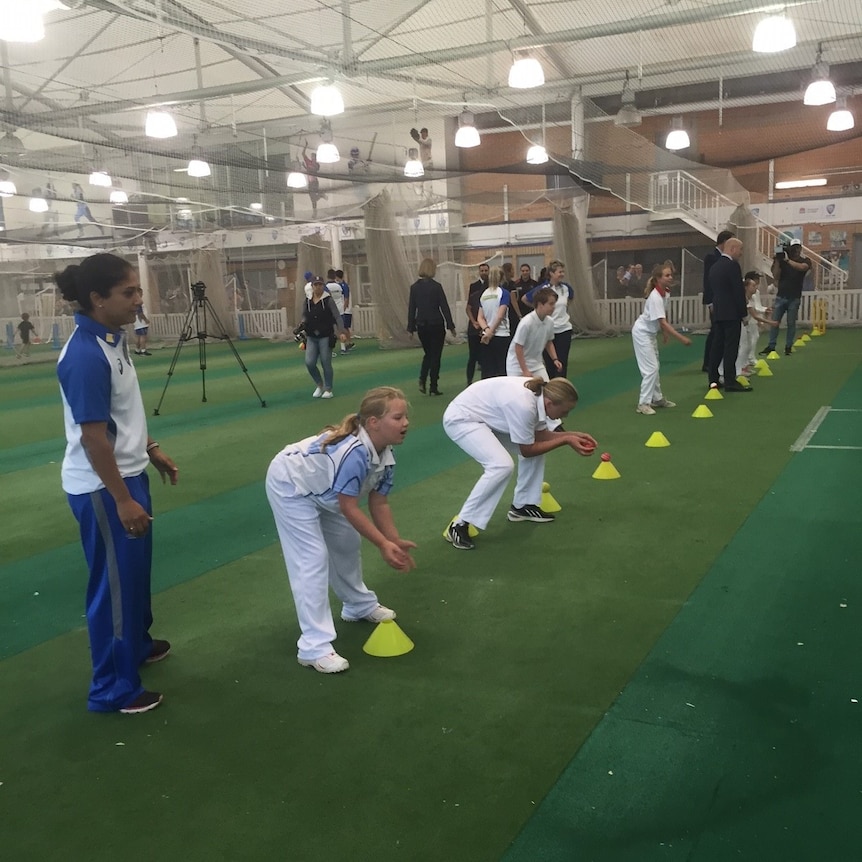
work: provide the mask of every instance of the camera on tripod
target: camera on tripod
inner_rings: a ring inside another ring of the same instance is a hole
[[[194,300],[199,301],[204,300],[206,292],[206,286],[204,282],[200,281],[192,284],[191,288]]]

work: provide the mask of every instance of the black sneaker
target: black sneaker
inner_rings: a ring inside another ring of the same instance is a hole
[[[152,650],[149,656],[144,660],[144,664],[150,664],[158,662],[162,660],[168,656],[171,650],[171,645],[169,641],[155,638],[152,642]]]
[[[135,714],[147,712],[158,707],[163,699],[162,693],[148,691],[144,691],[141,695],[132,702],[118,711],[123,714]]]
[[[774,351],[775,349],[774,344],[773,346],[767,345],[763,350],[759,351],[759,355],[765,356]]]
[[[789,356],[792,355],[792,348],[788,347],[784,350],[785,356]]]
[[[419,389],[420,393],[425,394],[426,394],[426,383],[420,380],[419,383]]]
[[[528,504],[522,507],[511,506],[507,514],[508,520],[512,522],[529,521],[539,523],[548,523],[554,521],[555,516],[542,510],[540,507]]]
[[[465,523],[457,523],[453,521],[449,526],[446,534],[446,538],[455,548],[460,549],[470,550],[475,548],[475,544],[469,535],[469,525]]]
[[[429,393],[432,396],[440,396],[444,394],[436,388],[435,389],[431,389]]]

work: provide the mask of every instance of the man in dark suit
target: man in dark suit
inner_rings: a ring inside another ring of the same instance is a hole
[[[709,359],[714,338],[712,306],[712,296],[708,281],[709,272],[713,264],[719,260],[727,240],[735,236],[732,231],[724,230],[719,233],[716,240],[716,247],[706,254],[703,260],[703,284],[702,303],[709,309],[710,323],[710,330],[706,339],[702,369],[703,373],[709,371]]]
[[[744,387],[735,380],[736,361],[739,348],[742,320],[747,316],[747,306],[741,268],[739,262],[743,247],[742,242],[734,237],[726,241],[720,257],[710,268],[708,280],[712,300],[714,333],[708,371],[710,385],[719,383],[719,366],[723,358],[725,383],[724,388],[726,392],[752,391],[750,387]]]

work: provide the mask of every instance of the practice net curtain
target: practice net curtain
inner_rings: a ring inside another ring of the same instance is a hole
[[[190,272],[192,283],[203,282],[206,286],[206,296],[209,300],[210,304],[226,334],[233,338],[237,337],[237,320],[227,294],[227,282],[222,251],[211,249],[195,251],[191,257]]]

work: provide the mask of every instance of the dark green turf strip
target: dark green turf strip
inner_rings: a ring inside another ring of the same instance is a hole
[[[861,857],[859,735],[862,684],[858,664],[862,580],[858,578],[862,543],[862,458],[858,452],[809,449],[795,456],[708,574],[504,857],[507,862],[588,862],[645,862],[669,859],[703,862],[731,860],[854,860]],[[862,368],[834,401],[841,404],[862,404]],[[857,423],[849,440],[862,446],[862,423]]]

